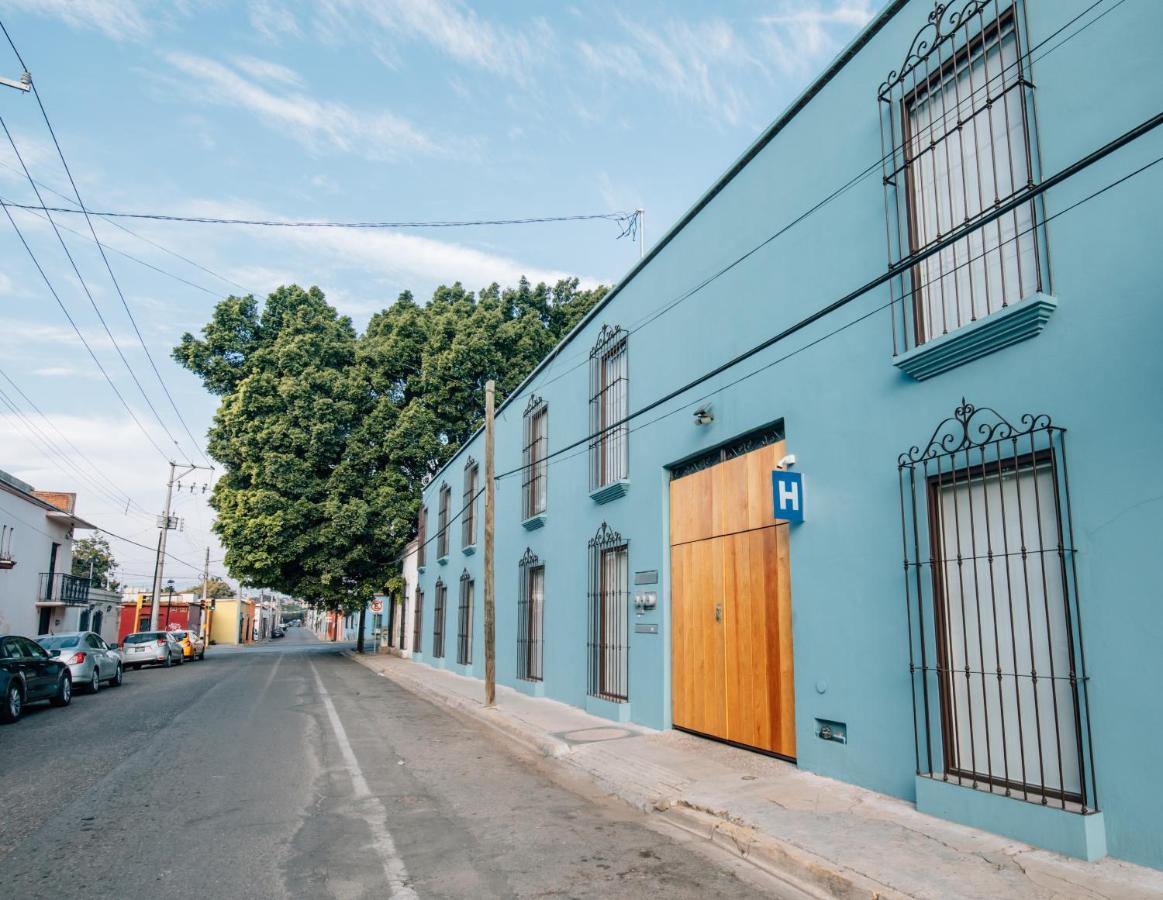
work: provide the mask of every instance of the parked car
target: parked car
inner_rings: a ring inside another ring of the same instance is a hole
[[[0,635],[0,722],[11,723],[19,719],[27,703],[46,700],[55,706],[66,706],[72,701],[72,676],[68,666],[63,662],[53,657],[31,638],[13,635]]]
[[[285,636],[285,632],[283,628],[276,625],[272,630],[272,638],[281,638]]]
[[[95,632],[78,632],[39,636],[36,641],[53,657],[68,665],[74,684],[84,686],[92,693],[97,693],[103,680],[113,686],[121,686],[123,679],[123,660],[117,644],[108,644]]]
[[[138,670],[144,665],[160,665],[167,667],[182,663],[184,658],[184,649],[171,632],[161,631],[150,631],[129,634],[125,637],[122,647],[122,651],[125,665]]]
[[[175,639],[182,645],[184,658],[200,660],[204,658],[206,646],[204,640],[198,633],[193,631],[180,630],[171,632]]]

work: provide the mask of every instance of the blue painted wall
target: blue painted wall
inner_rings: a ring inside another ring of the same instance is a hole
[[[1071,485],[1099,796],[1112,855],[1163,868],[1163,786],[1157,761],[1163,742],[1163,622],[1155,561],[1163,531],[1162,443],[1163,164],[1048,224],[1050,291],[1060,306],[1041,335],[919,383],[894,368],[889,312],[882,310],[813,346],[815,340],[889,302],[883,287],[705,386],[634,422],[630,440],[630,491],[625,497],[600,506],[588,497],[585,451],[564,454],[550,464],[547,524],[532,533],[520,527],[521,477],[502,478],[497,485],[497,672],[502,684],[515,684],[517,560],[530,546],[546,565],[545,695],[579,706],[586,704],[586,543],[604,521],[630,539],[630,570],[660,569],[659,610],[636,621],[658,623],[659,634],[630,634],[630,717],[649,726],[669,728],[669,584],[665,465],[775,419],[785,420],[788,448],[810,480],[810,519],[790,535],[799,766],[911,800],[914,790],[914,753],[896,469],[897,454],[925,440],[963,397],[1015,419],[1023,413],[1046,413],[1069,430]],[[880,159],[877,87],[899,63],[933,3],[914,0],[895,13],[771,140],[592,317],[498,413],[497,472],[521,465],[522,411],[531,392],[548,401],[551,451],[588,433],[588,353],[604,323],[633,327]],[[630,407],[636,409],[886,270],[884,197],[877,165],[869,177],[690,299],[629,337]],[[1043,45],[1032,65],[1043,173],[1053,173],[1163,108],[1157,36],[1163,33],[1163,2],[1129,0],[1059,46],[1077,25]],[[464,568],[477,580],[473,673],[483,677],[481,554],[463,556],[456,522],[447,564],[436,563],[433,543],[420,583],[425,595],[424,662],[431,662],[435,579],[447,583],[446,663],[455,662],[458,580]],[[1163,153],[1163,128],[1049,192],[1044,203],[1050,215]],[[1030,45],[1038,45],[1086,7],[1082,0],[1029,0],[1025,7]],[[459,509],[465,453],[484,458],[480,434],[426,488],[430,536],[436,533],[438,488],[447,480]],[[847,722],[847,746],[812,738],[815,717]],[[709,396],[716,412],[713,426],[695,428],[689,414]],[[725,384],[801,349],[793,356],[728,389]]]

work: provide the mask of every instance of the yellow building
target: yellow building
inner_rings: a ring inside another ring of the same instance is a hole
[[[215,599],[213,610],[210,614],[210,641],[216,644],[229,644],[252,643],[255,617],[255,604],[253,600],[236,598]]]

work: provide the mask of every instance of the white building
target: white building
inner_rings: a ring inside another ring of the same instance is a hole
[[[421,600],[417,592],[418,573],[417,568],[418,539],[415,539],[407,545],[402,565],[402,573],[405,585],[402,597],[392,597],[390,610],[387,616],[387,629],[386,652],[407,658],[412,655],[415,639],[418,604]]]
[[[0,470],[0,632],[29,636],[78,629],[83,613],[91,617],[88,579],[71,576],[74,532],[78,529],[91,529],[95,527],[75,515],[76,494],[33,490],[32,486]]]

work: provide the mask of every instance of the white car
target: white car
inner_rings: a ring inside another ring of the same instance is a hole
[[[160,665],[167,667],[183,663],[184,649],[171,632],[161,631],[131,633],[125,637],[122,647],[124,665],[138,670],[144,665]]]

